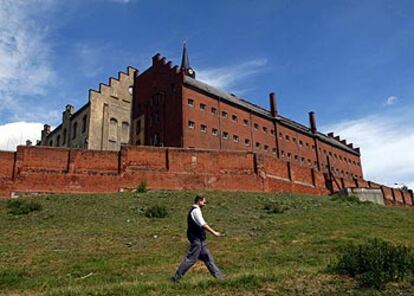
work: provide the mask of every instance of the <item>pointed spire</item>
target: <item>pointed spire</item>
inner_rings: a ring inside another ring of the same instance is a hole
[[[190,64],[187,50],[185,41],[183,45],[182,59],[181,66],[181,70],[184,71],[185,75],[195,78],[195,74],[194,70],[190,67]]]
[[[190,68],[190,65],[187,50],[186,46],[186,42],[184,41],[183,45],[182,60],[181,65],[181,69],[186,70]]]

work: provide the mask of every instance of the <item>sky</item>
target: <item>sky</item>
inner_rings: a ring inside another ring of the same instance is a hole
[[[392,0],[263,0],[259,1],[235,0],[208,1],[102,0],[0,0],[0,150],[13,150],[27,139],[37,141],[44,122],[55,126],[59,124],[66,104],[73,104],[77,110],[88,101],[88,89],[97,89],[102,82],[131,66],[143,71],[150,66],[152,56],[158,53],[179,65],[183,41],[187,43],[191,66],[195,69],[198,79],[233,93],[263,107],[268,108],[268,93],[276,91],[279,113],[308,126],[308,111],[315,111],[319,131],[332,132],[361,149],[364,178],[385,184],[414,187],[414,77],[414,1]]]

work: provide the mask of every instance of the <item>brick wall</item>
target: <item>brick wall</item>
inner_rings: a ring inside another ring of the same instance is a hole
[[[193,149],[123,146],[120,152],[100,151],[58,148],[19,146],[16,153],[0,152],[0,196],[6,198],[13,192],[63,193],[68,192],[82,193],[89,192],[115,192],[134,189],[143,180],[147,180],[149,188],[183,190],[187,189],[200,190],[275,192],[285,191],[312,194],[329,194],[324,174],[312,168],[281,160],[271,155],[242,151],[224,151]],[[382,186],[382,191],[389,204],[413,205],[412,194]],[[342,179],[343,184],[355,185],[354,180]],[[362,185],[379,185],[365,180]]]

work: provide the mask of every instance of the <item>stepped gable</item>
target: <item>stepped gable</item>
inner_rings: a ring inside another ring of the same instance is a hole
[[[226,101],[270,119],[276,118],[277,121],[300,132],[312,135],[311,129],[301,124],[280,115],[272,116],[271,112],[242,98],[236,96],[223,90],[219,89],[208,84],[195,79],[189,76],[184,76],[184,83],[189,86],[197,89]],[[344,143],[317,131],[316,135],[319,139],[333,145],[346,151],[354,154],[360,156],[359,149],[355,149],[349,144],[344,144]]]

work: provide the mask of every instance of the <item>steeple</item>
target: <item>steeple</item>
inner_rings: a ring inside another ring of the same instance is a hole
[[[187,50],[186,45],[186,44],[184,41],[183,48],[182,56],[181,69],[183,71],[185,71],[185,74],[193,78],[195,78],[195,72],[190,66],[190,64]]]

